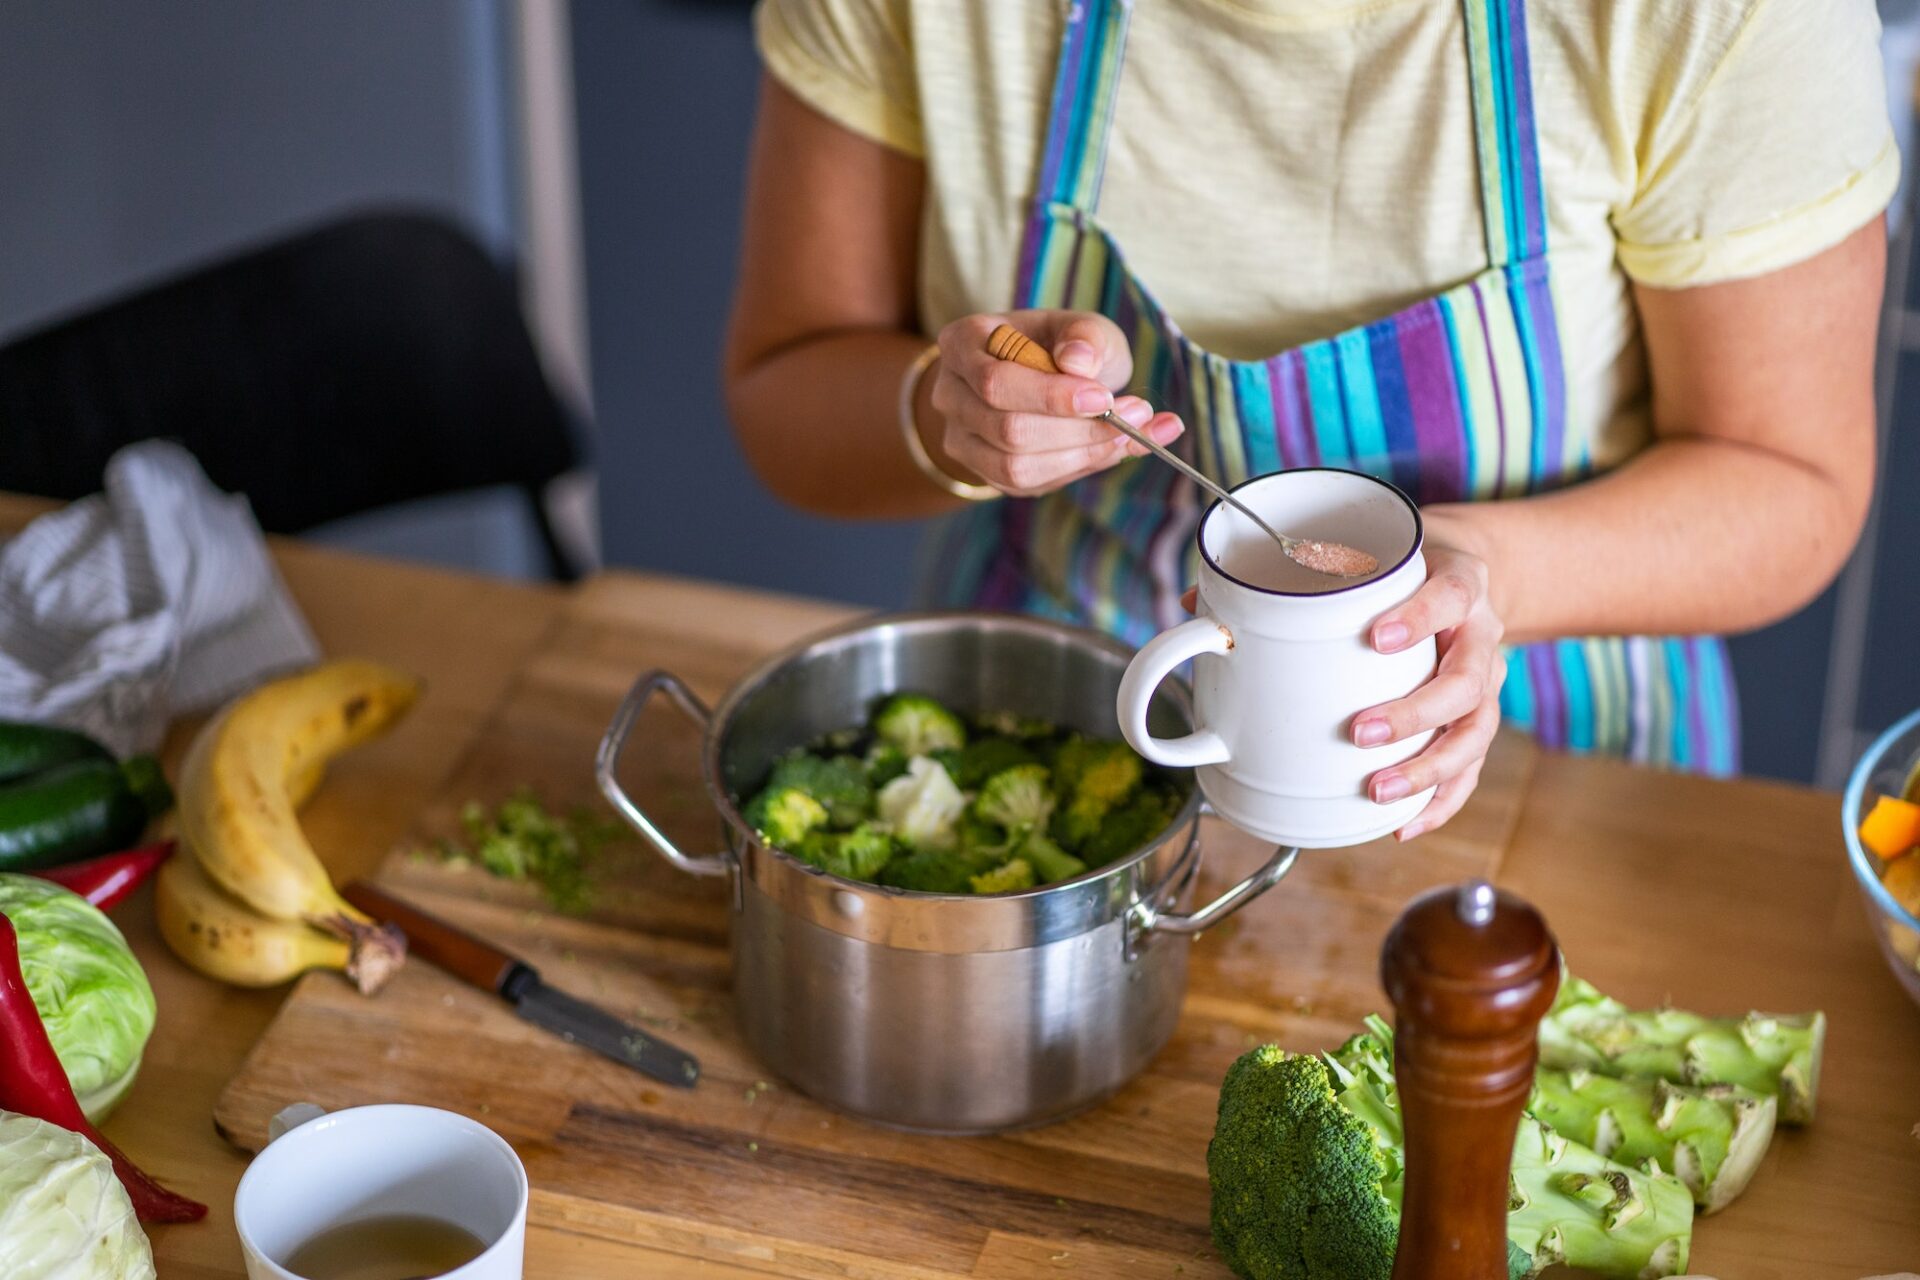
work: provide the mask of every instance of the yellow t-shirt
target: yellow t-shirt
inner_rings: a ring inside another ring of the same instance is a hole
[[[1454,0],[1135,0],[1099,211],[1136,271],[1190,337],[1229,358],[1258,358],[1377,319],[1470,278],[1487,266],[1461,6]],[[1526,7],[1550,240],[1573,429],[1593,439],[1596,464],[1614,465],[1647,439],[1645,364],[1627,282],[1678,288],[1770,272],[1829,248],[1885,208],[1899,177],[1871,0],[1534,0]],[[1062,0],[760,0],[755,29],[766,68],[805,103],[848,128],[927,164],[920,289],[922,325],[930,332],[959,315],[1008,306],[1045,128],[1063,20]]]

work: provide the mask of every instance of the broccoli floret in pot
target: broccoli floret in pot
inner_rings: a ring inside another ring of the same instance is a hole
[[[902,693],[887,699],[875,714],[872,723],[873,730],[880,739],[897,747],[909,757],[923,756],[937,750],[957,749],[965,745],[967,738],[965,726],[958,716],[926,695]]]
[[[786,850],[794,850],[809,833],[827,826],[829,819],[828,811],[822,804],[800,788],[789,786],[769,786],[756,795],[743,810],[743,818],[767,843]]]
[[[848,755],[825,757],[799,749],[785,755],[775,764],[768,782],[769,787],[794,787],[807,793],[827,809],[831,825],[838,830],[849,830],[870,816],[873,811],[873,787],[862,762]]]

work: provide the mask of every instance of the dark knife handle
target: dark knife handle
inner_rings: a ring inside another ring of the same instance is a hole
[[[533,977],[533,970],[517,958],[362,881],[352,882],[341,891],[345,900],[377,920],[397,925],[407,937],[412,952],[467,982],[494,993],[512,996],[508,988],[522,972]]]

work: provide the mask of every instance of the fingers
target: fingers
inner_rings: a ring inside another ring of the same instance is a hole
[[[1056,365],[1065,373],[1097,380],[1107,387],[1124,386],[1131,374],[1132,365],[1130,349],[1124,334],[1114,322],[1105,316],[1091,313],[1056,313],[1045,313],[1034,335],[1039,341],[1048,341]],[[1050,335],[1044,332],[1049,326],[1054,330]]]
[[[1110,341],[1093,325],[1081,325],[1069,345],[1072,368],[1088,372],[1047,374],[991,355],[986,348],[987,337],[1001,320],[996,316],[973,315],[945,325],[939,336],[942,375],[951,374],[987,406],[1004,412],[1042,414],[1053,417],[1086,417],[1111,409],[1114,395],[1097,376],[1114,357],[1106,348]],[[1130,356],[1123,361],[1130,371]]]
[[[1181,597],[1181,606],[1187,613],[1195,613],[1197,609],[1197,587],[1189,587]]]
[[[1442,784],[1421,814],[1396,833],[1396,838],[1403,842],[1437,829],[1457,814],[1477,788],[1483,761],[1475,761],[1467,770]]]
[[[1454,723],[1490,702],[1496,707],[1507,669],[1499,653],[1497,626],[1477,618],[1472,623],[1459,627],[1452,635],[1433,678],[1407,697],[1362,712],[1355,717],[1350,733],[1356,747],[1378,747]]]
[[[1491,745],[1500,722],[1498,699],[1484,702],[1453,723],[1433,740],[1424,751],[1406,761],[1376,773],[1369,782],[1368,795],[1377,804],[1388,804],[1476,771]]]
[[[1405,603],[1382,615],[1373,625],[1370,638],[1376,650],[1385,653],[1395,652],[1461,624],[1485,597],[1487,583],[1484,563],[1469,557],[1449,557],[1444,569],[1436,573]]]

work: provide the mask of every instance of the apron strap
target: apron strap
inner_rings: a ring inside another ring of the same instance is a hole
[[[1097,205],[1133,0],[1070,0],[1055,78],[1036,197],[1091,213]]]
[[[1481,180],[1483,217],[1490,265],[1499,268],[1545,255],[1547,232],[1540,167],[1524,0],[1462,0],[1466,27],[1473,110]]]

